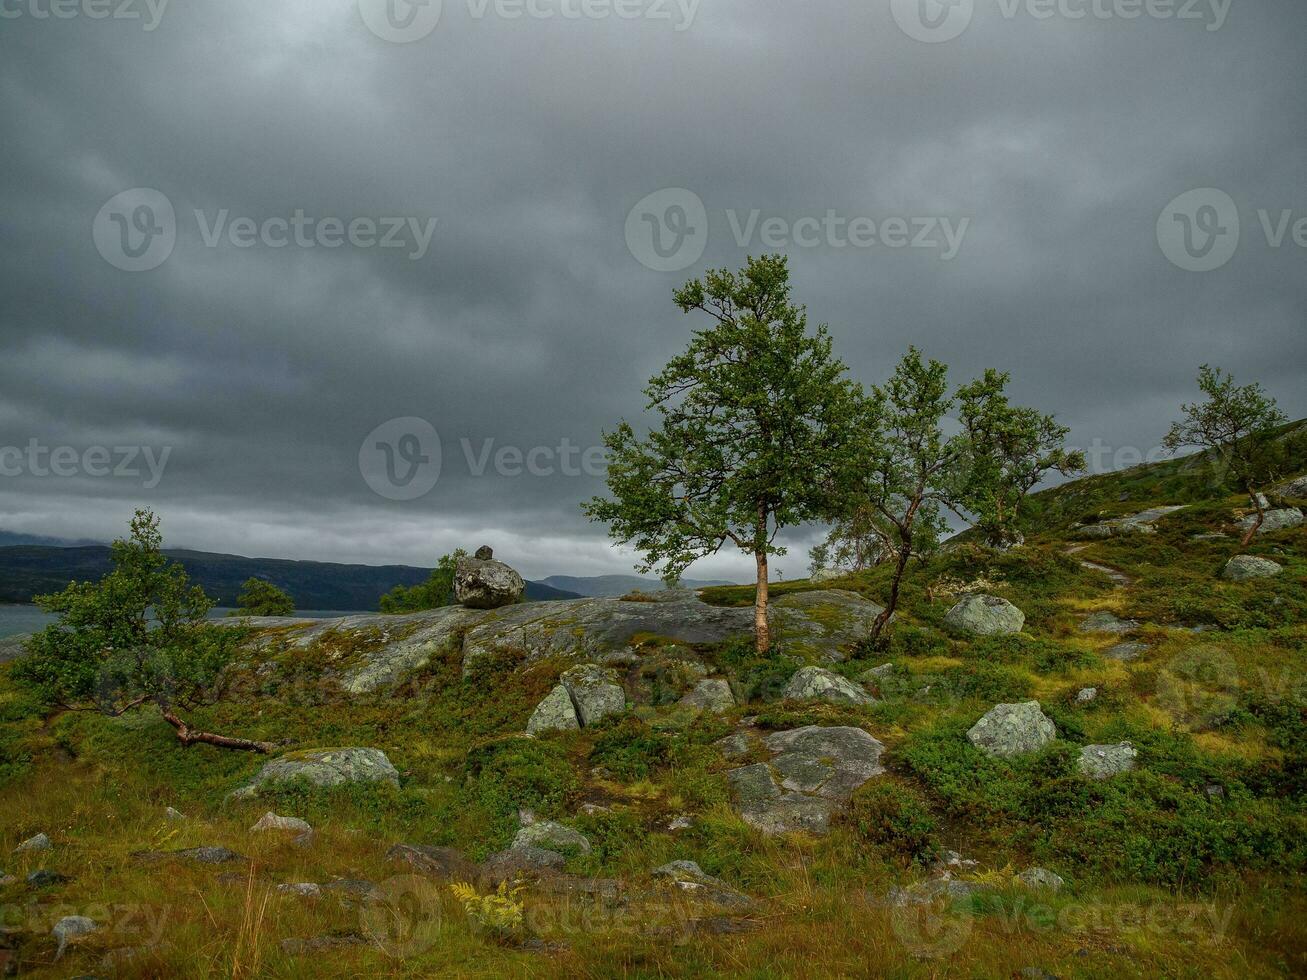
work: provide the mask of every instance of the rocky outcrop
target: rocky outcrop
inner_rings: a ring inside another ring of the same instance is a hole
[[[726,909],[748,910],[757,904],[752,898],[732,888],[720,879],[708,874],[695,862],[687,860],[676,860],[660,866],[651,872],[652,877],[667,882],[679,891],[695,899]]]
[[[564,672],[560,678],[560,685],[565,688],[575,708],[577,719],[583,727],[591,726],[604,717],[623,712],[626,706],[625,693],[614,671],[594,664],[581,664]]]
[[[391,847],[386,855],[387,861],[405,866],[418,874],[444,881],[471,881],[475,875],[475,867],[462,852],[454,848],[404,844],[400,843]]]
[[[1304,523],[1304,514],[1299,508],[1279,508],[1265,511],[1263,522],[1257,531],[1258,535],[1268,534],[1297,527]],[[1246,533],[1256,524],[1257,514],[1252,514],[1245,517],[1238,522],[1239,529]]]
[[[1063,888],[1065,883],[1063,878],[1050,870],[1037,866],[1026,869],[1017,875],[1016,879],[1031,890],[1044,890],[1055,893]]]
[[[718,678],[707,678],[699,681],[691,691],[681,698],[679,703],[684,706],[716,713],[728,711],[735,706],[735,699],[728,680]]]
[[[487,546],[477,551],[477,557],[459,559],[455,569],[454,581],[455,600],[466,608],[489,610],[518,603],[525,591],[525,581],[513,568],[490,557],[482,558],[482,555],[491,556],[492,552]]]
[[[1092,779],[1105,779],[1117,774],[1134,769],[1138,752],[1129,741],[1114,744],[1083,746],[1077,764],[1079,772]]]
[[[533,735],[553,731],[575,730],[580,728],[580,723],[570,696],[566,687],[560,683],[539,703],[527,722],[526,732]]]
[[[385,782],[398,787],[398,773],[383,751],[373,748],[345,748],[306,750],[286,755],[265,764],[251,783],[232,793],[234,798],[249,798],[257,795],[262,788],[270,784],[301,779],[315,786],[332,787],[353,783]]]
[[[1140,624],[1136,621],[1121,619],[1109,611],[1102,610],[1090,614],[1082,622],[1079,629],[1083,632],[1090,632],[1116,634],[1120,635],[1129,633],[1138,628]]]
[[[1021,632],[1026,618],[1020,609],[1001,597],[977,594],[963,597],[945,616],[945,622],[955,628],[976,635],[986,636]]]
[[[1275,488],[1275,492],[1281,496],[1293,498],[1307,498],[1307,474],[1279,485]]]
[[[745,822],[768,835],[797,831],[826,834],[832,814],[847,804],[854,791],[869,779],[884,772],[879,760],[884,745],[860,728],[807,726],[803,728],[771,733],[757,740],[771,756],[768,762],[740,767],[727,772],[735,808]],[[753,733],[742,732],[747,745],[755,739]]]
[[[1147,644],[1140,642],[1129,641],[1116,644],[1103,653],[1107,658],[1123,662],[1128,662],[1136,659],[1150,649]]]
[[[1139,533],[1156,533],[1155,523],[1162,518],[1177,511],[1184,509],[1186,505],[1169,505],[1156,507],[1128,516],[1110,519],[1099,523],[1078,527],[1079,537],[1086,539],[1099,539],[1126,534]]]
[[[1002,758],[1010,758],[1037,751],[1056,738],[1056,729],[1052,721],[1044,714],[1038,700],[1021,703],[997,705],[983,716],[966,734],[970,742],[985,753]]]
[[[860,705],[874,703],[874,699],[855,683],[825,668],[810,666],[802,668],[793,675],[783,692],[783,698],[789,700],[817,700],[835,704],[849,704]]]
[[[587,837],[578,831],[553,821],[535,821],[520,828],[512,843],[512,848],[538,848],[565,854],[572,853],[590,853],[591,845]]]
[[[1249,555],[1237,555],[1230,559],[1222,570],[1221,577],[1231,581],[1243,581],[1253,579],[1272,577],[1281,573],[1283,569],[1281,565],[1267,559]]]

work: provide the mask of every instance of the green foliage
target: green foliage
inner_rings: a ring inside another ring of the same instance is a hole
[[[923,795],[910,784],[883,779],[870,781],[853,794],[850,806],[850,818],[860,839],[873,846],[896,853],[915,861],[926,862],[938,855],[940,848],[937,836],[938,826]]]
[[[605,768],[621,779],[629,781],[647,778],[654,771],[668,763],[672,749],[672,737],[653,729],[640,719],[629,715],[614,719],[607,719],[596,728],[597,734],[590,758],[591,764]]]
[[[482,895],[471,884],[459,882],[450,884],[451,892],[463,907],[466,914],[479,927],[495,935],[505,937],[514,936],[521,932],[524,924],[524,907],[521,897],[526,885],[511,885],[506,881],[499,884],[497,891]]]
[[[130,539],[115,541],[112,547],[113,570],[96,583],[71,583],[62,593],[37,597],[40,607],[61,617],[30,640],[28,657],[15,664],[14,676],[31,685],[48,703],[72,706],[94,705],[113,713],[145,700],[164,708],[200,701],[232,654],[234,634],[225,634],[205,620],[212,604],[200,588],[191,586],[184,568],[164,557],[158,519],[147,511],[138,511],[130,524]]]
[[[754,646],[745,642],[737,640],[722,645],[715,653],[717,661],[735,676],[746,700],[755,701],[768,701],[777,699],[794,674],[802,665],[799,661],[783,653],[759,654]]]
[[[289,616],[295,612],[295,602],[289,594],[271,582],[256,577],[252,577],[244,583],[242,591],[237,600],[237,606],[240,612],[231,615],[241,614],[266,617]]]
[[[685,312],[699,310],[713,319],[713,325],[696,333],[685,352],[672,359],[645,389],[650,408],[658,412],[661,424],[643,440],[626,421],[604,437],[609,457],[607,480],[612,499],[595,498],[583,507],[592,520],[607,522],[615,540],[632,545],[643,555],[643,572],[662,565],[665,574],[677,575],[697,559],[718,552],[727,542],[758,558],[760,583],[766,584],[766,556],[784,552],[775,540],[780,529],[831,515],[836,492],[855,470],[863,399],[860,388],[846,377],[846,366],[832,355],[830,334],[823,325],[810,334],[804,309],[791,301],[788,263],[782,255],[751,259],[740,273],[716,270],[678,290],[675,302]],[[756,639],[762,650],[770,644],[765,633]],[[758,589],[757,603],[765,607],[765,591]]]
[[[491,796],[513,810],[522,807],[552,812],[558,810],[577,789],[579,784],[573,764],[564,749],[554,740],[513,737],[494,741],[472,748],[467,754],[464,764],[465,774],[479,783],[479,793]]]
[[[448,606],[454,603],[454,575],[458,561],[468,556],[465,550],[459,548],[453,553],[442,556],[426,582],[413,587],[397,586],[381,597],[379,607],[381,612],[394,614],[420,611]]]

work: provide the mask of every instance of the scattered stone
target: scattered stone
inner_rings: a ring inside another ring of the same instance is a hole
[[[941,875],[904,887],[892,886],[882,903],[890,907],[902,908],[916,906],[934,905],[942,900],[950,902],[965,900],[982,890],[981,886],[953,878],[946,872]]]
[[[1019,633],[1024,625],[1025,617],[1023,612],[1005,599],[993,595],[974,594],[963,597],[945,616],[945,622],[952,627],[977,635],[983,636]]]
[[[1209,784],[1204,787],[1204,794],[1211,802],[1222,798],[1225,796],[1225,788],[1219,784]]]
[[[1077,764],[1079,772],[1093,779],[1105,779],[1117,774],[1131,770],[1135,767],[1135,762],[1138,752],[1129,741],[1115,744],[1099,745],[1091,745],[1083,747]]]
[[[738,732],[715,741],[714,745],[726,759],[731,760],[740,758],[748,754],[752,748],[748,735],[742,732]]]
[[[866,705],[874,703],[874,699],[856,684],[844,677],[822,667],[810,666],[802,668],[795,673],[782,693],[783,700],[816,700],[834,704]]]
[[[381,893],[374,882],[363,879],[336,878],[329,882],[323,883],[320,887],[324,893],[329,893],[335,896],[343,907],[347,909],[353,909],[363,906],[379,897]]]
[[[1081,632],[1094,632],[1115,634],[1119,635],[1128,633],[1138,628],[1139,622],[1132,620],[1122,620],[1109,611],[1103,610],[1088,615],[1081,624],[1080,628]]]
[[[1277,531],[1298,527],[1304,523],[1304,514],[1299,508],[1286,508],[1274,509],[1265,511],[1262,525],[1257,530],[1258,535],[1273,533]],[[1256,513],[1245,517],[1237,523],[1239,528],[1245,533],[1253,527],[1257,518]]]
[[[968,731],[967,736],[971,743],[986,753],[1003,758],[1010,758],[1036,751],[1056,739],[1056,729],[1052,721],[1045,716],[1038,700],[1021,703],[997,705],[987,713]]]
[[[1282,484],[1275,488],[1275,492],[1282,496],[1294,498],[1307,498],[1307,476],[1302,476]]]
[[[530,846],[515,846],[491,855],[481,867],[481,879],[488,886],[494,887],[503,881],[511,881],[524,877],[534,877],[561,871],[567,861],[564,855],[551,850]]]
[[[183,821],[186,819],[185,815],[173,807],[169,806],[164,810],[164,819],[175,822]]]
[[[47,850],[53,846],[48,834],[41,832],[22,842],[14,848],[14,853],[29,852]]]
[[[454,584],[455,599],[463,607],[475,609],[495,609],[516,604],[525,592],[525,580],[513,569],[499,560],[475,558],[461,558],[455,567]]]
[[[1137,658],[1151,648],[1145,643],[1132,641],[1119,643],[1108,649],[1103,655],[1107,658],[1124,662],[1128,662]]]
[[[48,887],[68,882],[70,879],[64,875],[48,869],[37,869],[27,875],[26,880],[27,884],[37,888]]]
[[[245,857],[227,848],[220,846],[201,846],[193,848],[183,849],[172,852],[166,852],[171,856],[203,864],[220,864],[247,860]]]
[[[1059,875],[1047,869],[1040,867],[1031,867],[1021,872],[1016,877],[1021,883],[1034,890],[1047,890],[1055,893],[1060,891],[1066,882]]]
[[[398,788],[399,782],[398,773],[383,751],[373,748],[349,747],[347,748],[306,750],[290,754],[266,763],[251,783],[231,794],[235,798],[249,798],[255,796],[265,785],[299,779],[303,779],[315,786],[331,787],[354,783],[385,782]]]
[[[393,845],[387,852],[386,857],[389,862],[406,864],[418,874],[446,881],[468,881],[475,875],[475,867],[462,852],[454,848],[401,844]]]
[[[301,834],[312,834],[312,828],[307,822],[299,818],[279,816],[269,810],[255,825],[250,828],[251,833],[274,831],[286,831]]]
[[[491,561],[494,557],[493,549],[490,546],[484,545],[478,548],[474,554],[474,558],[480,561]]]
[[[527,722],[526,732],[533,735],[553,731],[577,730],[581,727],[572,700],[565,686],[558,683],[538,705]]]
[[[745,909],[755,906],[754,900],[728,885],[720,879],[706,873],[695,861],[677,860],[661,866],[650,873],[654,877],[668,880],[679,890],[722,907]]]
[[[688,829],[693,825],[692,819],[686,814],[678,814],[667,824],[667,829],[673,832]]]
[[[958,852],[947,848],[932,866],[932,870],[937,873],[948,872],[955,870],[970,870],[978,867],[978,862],[972,859],[965,858]]]
[[[1156,533],[1155,522],[1163,517],[1180,510],[1184,509],[1186,505],[1168,505],[1148,509],[1136,514],[1113,519],[1082,527],[1079,532],[1080,537],[1088,539],[1101,539],[1125,534],[1138,533],[1150,534]]]
[[[1092,702],[1097,698],[1098,692],[1097,688],[1090,687],[1081,689],[1078,692],[1075,699],[1076,703],[1084,704]]]
[[[571,852],[589,853],[591,848],[588,838],[580,832],[553,821],[540,821],[520,828],[513,841],[512,848],[533,847],[566,853]]]
[[[715,713],[727,712],[734,707],[736,702],[728,681],[718,678],[706,678],[698,682],[693,689],[680,700],[680,704],[686,706]]]
[[[97,923],[88,917],[75,915],[62,917],[54,926],[51,933],[57,942],[57,949],[56,958],[61,958],[68,944],[88,935],[95,931],[98,927]]]
[[[894,663],[886,663],[870,669],[857,676],[858,681],[865,684],[890,676],[894,673]]]
[[[275,889],[278,893],[295,895],[301,897],[309,897],[314,898],[321,897],[322,893],[321,886],[316,883],[308,882],[301,883],[285,883],[277,885]]]
[[[594,664],[581,664],[563,673],[559,680],[570,696],[580,723],[583,727],[588,727],[604,717],[622,712],[626,709],[625,691],[617,681],[615,672]]]
[[[1280,574],[1283,570],[1282,566],[1270,560],[1250,555],[1238,555],[1231,558],[1222,570],[1221,577],[1228,580],[1237,581],[1270,577]]]

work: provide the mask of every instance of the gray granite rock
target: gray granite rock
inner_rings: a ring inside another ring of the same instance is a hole
[[[525,592],[525,580],[513,569],[501,561],[473,557],[460,559],[455,567],[454,582],[455,600],[464,607],[475,609],[495,609],[517,603]]]
[[[1109,611],[1102,610],[1089,614],[1081,623],[1080,628],[1081,632],[1092,632],[1122,635],[1131,632],[1139,627],[1139,622],[1132,620],[1121,619]]]
[[[1135,767],[1138,752],[1128,741],[1114,744],[1083,746],[1077,763],[1078,769],[1082,774],[1092,779],[1105,779],[1117,774],[1131,770]]]
[[[987,595],[968,595],[959,600],[945,616],[945,622],[952,627],[972,634],[985,636],[1017,633],[1023,628],[1025,620],[1024,613],[1008,601],[999,597]]]
[[[625,711],[626,701],[624,689],[617,681],[617,675],[613,670],[591,663],[585,663],[569,669],[560,676],[560,683],[567,691],[575,708],[578,720],[583,727],[588,727],[605,717]]]
[[[255,796],[267,785],[293,780],[303,779],[312,785],[322,787],[334,787],[354,783],[382,782],[398,786],[398,773],[383,751],[374,748],[348,747],[340,748],[306,750],[285,755],[264,765],[252,782],[231,794],[236,798],[249,798]]]
[[[526,731],[530,734],[539,734],[552,731],[576,730],[581,727],[571,698],[566,687],[560,683],[539,703],[527,722]]]
[[[1224,567],[1221,574],[1222,578],[1233,581],[1242,581],[1254,579],[1271,577],[1280,574],[1283,570],[1282,566],[1275,562],[1264,558],[1248,555],[1238,555],[1231,558]]]
[[[692,690],[681,699],[679,703],[685,706],[717,713],[728,711],[735,706],[735,699],[728,681],[720,678],[706,678],[699,681]]]
[[[1116,644],[1104,652],[1104,656],[1110,659],[1126,662],[1132,661],[1150,649],[1148,645],[1141,642],[1129,641]]]
[[[823,667],[809,666],[800,669],[792,677],[783,692],[782,697],[788,700],[815,700],[835,704],[865,705],[874,703],[874,699],[860,686],[844,677]]]
[[[1038,700],[1013,704],[999,704],[988,712],[966,733],[971,743],[986,753],[1003,758],[1011,758],[1039,750],[1056,738],[1056,729],[1052,721],[1044,715]]]
[[[537,821],[519,829],[512,843],[513,848],[534,847],[566,854],[571,852],[590,853],[591,847],[588,838],[580,832],[553,821]]]
[[[1304,514],[1299,508],[1279,508],[1265,511],[1262,525],[1257,530],[1258,535],[1268,534],[1297,527],[1304,523]],[[1237,523],[1239,527],[1245,533],[1252,528],[1256,521],[1256,513],[1245,517]]]
[[[1066,882],[1058,875],[1047,869],[1037,866],[1026,869],[1016,876],[1017,880],[1033,890],[1045,890],[1055,893],[1061,890]]]
[[[19,844],[14,848],[14,853],[42,851],[50,849],[53,846],[51,840],[45,832],[41,832],[25,840]]]

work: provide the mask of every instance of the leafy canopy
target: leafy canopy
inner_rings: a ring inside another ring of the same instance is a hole
[[[454,577],[457,564],[460,559],[467,557],[466,550],[458,549],[453,553],[442,556],[425,583],[412,587],[398,586],[380,598],[380,611],[384,613],[398,613],[413,612],[443,607],[454,603]]]
[[[237,607],[244,614],[254,616],[291,616],[295,610],[295,603],[292,597],[286,592],[267,580],[252,577],[244,583],[242,591],[237,600]]]

